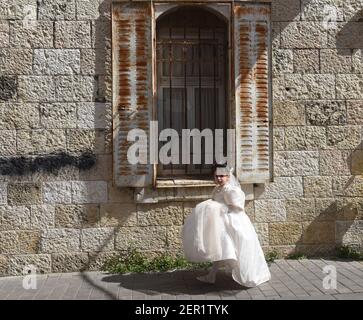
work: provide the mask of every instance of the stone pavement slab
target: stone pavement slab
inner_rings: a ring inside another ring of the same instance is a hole
[[[267,300],[363,300],[363,264],[355,261],[343,261],[324,259],[305,259],[303,260],[277,260],[269,266],[272,276],[270,281],[254,288],[243,287],[233,281],[230,275],[222,271],[218,275],[216,283],[212,285],[199,282],[196,277],[206,272],[201,270],[193,271],[181,270],[169,272],[118,275],[99,272],[83,272],[56,274],[36,275],[36,289],[23,289],[23,280],[25,276],[0,277],[0,300]]]

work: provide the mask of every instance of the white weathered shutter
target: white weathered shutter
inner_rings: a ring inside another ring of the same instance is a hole
[[[112,11],[112,23],[113,93],[113,111],[114,173],[115,182],[119,186],[144,187],[151,184],[153,168],[148,158],[147,164],[130,164],[127,157],[127,151],[134,142],[126,140],[128,133],[131,129],[138,128],[144,130],[149,139],[149,125],[152,113],[152,25],[151,6],[150,2],[128,2],[114,3]]]
[[[269,96],[269,64],[270,8],[268,5],[235,3],[234,10],[234,59],[235,81],[236,121],[236,161],[237,175],[241,183],[262,183],[270,180],[270,148],[269,135],[270,131],[269,120],[270,115],[269,110],[270,101]]]

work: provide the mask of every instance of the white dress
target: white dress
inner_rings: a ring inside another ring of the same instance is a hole
[[[232,276],[235,281],[244,286],[249,287],[253,287],[270,280],[271,276],[261,247],[255,230],[249,218],[244,211],[245,193],[238,187],[227,184],[221,187],[217,186],[213,192],[212,199],[201,202],[193,209],[191,215],[187,218],[183,227],[183,245],[185,256],[188,260],[195,262],[216,261],[227,260],[232,268]]]

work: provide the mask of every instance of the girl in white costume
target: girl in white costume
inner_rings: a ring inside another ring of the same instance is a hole
[[[249,218],[244,211],[245,195],[240,186],[236,178],[232,175],[232,170],[225,166],[217,165],[215,172],[215,178],[217,185],[212,194],[212,199],[207,200],[198,204],[192,211],[191,215],[187,218],[183,227],[183,245],[185,256],[189,261],[198,262],[213,261],[213,265],[210,271],[206,276],[198,277],[199,281],[214,283],[217,272],[220,267],[228,267],[232,272],[232,276],[235,281],[240,284],[247,287],[253,287],[270,280],[271,276],[261,247],[255,230]]]

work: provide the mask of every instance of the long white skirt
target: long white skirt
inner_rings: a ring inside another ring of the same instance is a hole
[[[194,262],[217,261],[228,260],[232,268],[232,276],[235,281],[244,286],[253,287],[271,279],[271,276],[261,247],[255,230],[248,216],[242,211],[239,213],[229,213],[226,205],[213,200],[207,200],[198,204],[187,218],[183,227],[183,245],[185,257],[189,260]]]

